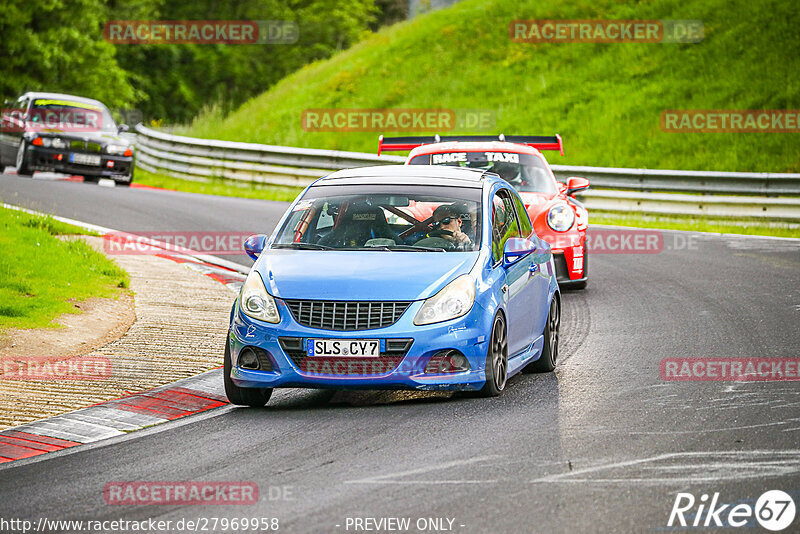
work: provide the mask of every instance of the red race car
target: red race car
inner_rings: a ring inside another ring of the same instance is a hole
[[[523,200],[537,236],[551,244],[559,283],[563,288],[585,289],[588,279],[588,258],[585,246],[588,223],[588,212],[573,194],[589,187],[589,181],[579,177],[569,178],[566,184],[557,181],[541,150],[558,150],[563,156],[563,144],[560,136],[501,136],[447,136],[379,138],[378,155],[386,151],[411,151],[406,161],[407,165],[446,165],[478,168],[495,172],[515,187]]]

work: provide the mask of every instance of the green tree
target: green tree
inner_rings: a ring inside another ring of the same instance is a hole
[[[347,48],[368,34],[370,26],[392,17],[384,6],[381,19],[374,0],[246,0],[236,2],[220,2],[216,0],[88,0],[8,0],[0,13],[0,93],[8,99],[28,90],[66,92],[99,99],[112,108],[137,107],[146,118],[157,118],[175,122],[189,122],[202,108],[214,108],[223,113],[235,108],[307,63],[328,58],[338,51]],[[103,28],[111,20],[279,20],[296,22],[300,38],[293,44],[111,44],[103,37]]]
[[[222,3],[211,0],[140,0],[134,3],[112,2],[110,10],[114,20],[285,20],[297,22],[299,30],[299,42],[292,44],[117,44],[118,61],[130,74],[133,85],[146,97],[138,104],[146,116],[182,122],[188,121],[204,107],[215,106],[223,112],[236,108],[244,101],[262,92],[287,75],[308,63],[329,57],[337,51],[348,47],[363,37],[376,15],[374,0],[309,0],[288,2],[275,0],[246,0],[234,3]]]
[[[107,17],[106,4],[101,0],[5,0],[0,16],[0,92],[5,98],[13,98],[28,90],[46,90],[70,93],[101,100],[111,108],[129,106],[142,97],[132,87],[127,73],[117,63],[114,46],[103,40],[102,27]]]

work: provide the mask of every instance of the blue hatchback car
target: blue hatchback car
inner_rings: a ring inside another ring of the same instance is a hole
[[[420,165],[367,167],[336,172],[314,182],[292,204],[271,236],[253,235],[245,242],[245,249],[256,261],[232,309],[224,363],[225,391],[232,404],[264,406],[275,387],[447,390],[476,390],[489,397],[501,394],[509,377],[520,371],[552,372],[558,355],[560,298],[550,246],[535,235],[522,201],[509,183],[492,173],[475,169]]]

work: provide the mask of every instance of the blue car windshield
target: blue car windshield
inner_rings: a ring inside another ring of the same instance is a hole
[[[272,247],[305,250],[338,250],[424,252],[462,252],[479,250],[481,237],[481,189],[462,189],[451,187],[429,186],[329,186],[322,185],[311,188],[294,206]]]

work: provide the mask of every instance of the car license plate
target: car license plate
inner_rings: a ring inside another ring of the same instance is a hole
[[[76,153],[71,153],[69,158],[70,162],[78,164],[94,166],[99,166],[101,163],[101,157],[97,155],[82,154]]]
[[[370,339],[308,339],[306,346],[307,355],[311,357],[326,357],[337,356],[360,357],[380,357],[380,340]]]

